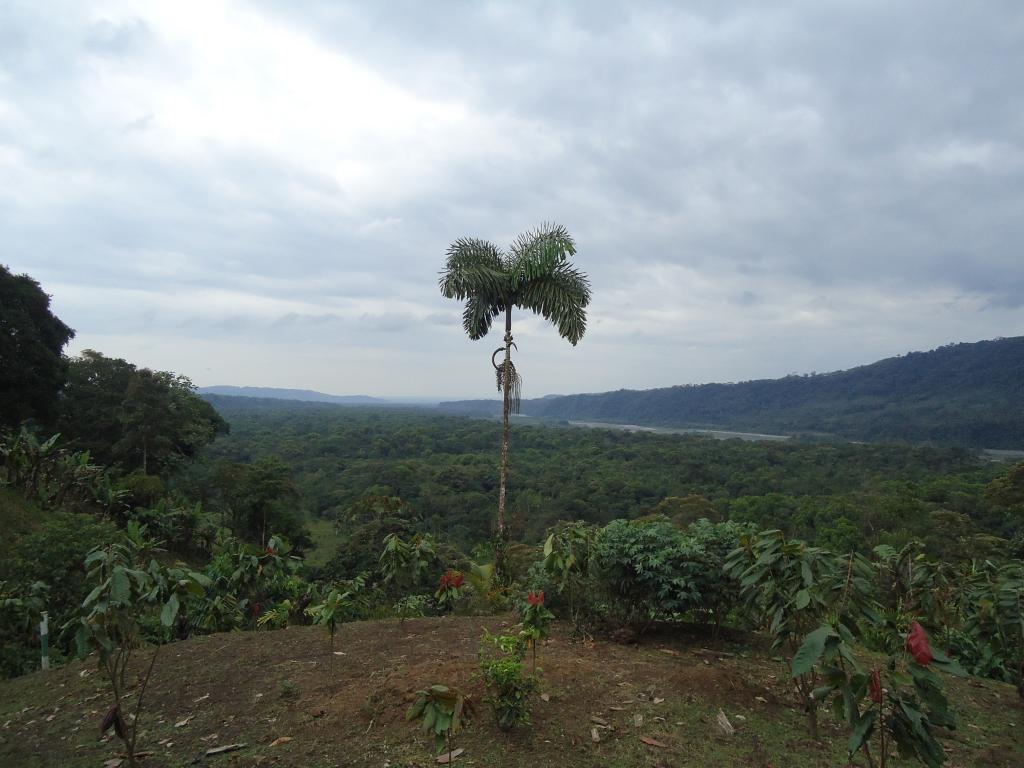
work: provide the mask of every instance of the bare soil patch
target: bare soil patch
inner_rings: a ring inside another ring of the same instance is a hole
[[[796,712],[783,665],[755,644],[739,645],[736,637],[716,643],[698,634],[660,632],[629,646],[606,640],[573,644],[561,624],[538,655],[545,700],[536,700],[532,725],[510,734],[498,730],[484,701],[485,693],[476,674],[478,642],[483,631],[513,630],[513,617],[454,617],[353,623],[340,626],[332,656],[325,631],[307,627],[198,637],[163,647],[146,699],[140,748],[152,751],[144,766],[373,766],[391,768],[435,765],[432,742],[403,717],[414,690],[436,683],[453,685],[471,693],[479,708],[478,719],[457,741],[466,751],[456,764],[468,766],[755,766],[843,766],[846,733],[825,715],[822,742],[812,743],[804,731],[802,713]],[[0,766],[99,766],[120,753],[119,741],[99,738],[99,723],[110,701],[105,684],[92,665],[75,662],[65,667],[0,684]],[[1024,711],[1013,688],[988,681],[957,681],[950,690],[963,724],[948,744],[951,766],[1024,766],[1024,741],[1018,735]],[[714,722],[721,709],[737,729],[733,736],[719,736]],[[248,747],[205,759],[207,748],[238,743]]]

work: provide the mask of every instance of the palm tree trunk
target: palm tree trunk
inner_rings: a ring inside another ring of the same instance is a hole
[[[497,543],[495,559],[495,575],[499,574],[503,571],[505,545],[507,538],[507,529],[505,521],[505,515],[508,469],[510,402],[511,371],[510,358],[512,341],[511,328],[511,319],[512,309],[509,305],[506,309],[505,337],[504,335],[505,351],[503,374],[503,426],[500,471],[499,497],[497,519]]]

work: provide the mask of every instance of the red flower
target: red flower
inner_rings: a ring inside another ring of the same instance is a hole
[[[528,604],[532,606],[538,606],[544,604],[544,594],[543,590],[538,592],[529,592],[527,598]]]
[[[911,625],[906,643],[906,647],[918,664],[923,665],[929,664],[933,658],[927,635],[924,629],[918,622],[914,621]]]
[[[464,582],[464,576],[462,572],[454,571],[446,571],[442,576],[440,580],[439,587],[442,590],[461,588]]]
[[[872,701],[879,704],[882,704],[882,689],[880,671],[875,669],[871,674],[869,685],[869,694]]]
[[[272,547],[268,546],[265,550],[265,554],[270,555],[274,555],[274,550]]]

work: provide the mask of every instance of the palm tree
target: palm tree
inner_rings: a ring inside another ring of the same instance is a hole
[[[561,336],[575,346],[586,331],[586,308],[590,300],[590,288],[587,276],[574,268],[568,258],[576,253],[575,244],[565,228],[554,224],[543,224],[538,229],[520,234],[506,252],[489,242],[474,238],[461,238],[448,248],[446,265],[439,282],[441,292],[445,297],[465,300],[463,327],[473,341],[485,337],[495,317],[505,314],[505,332],[503,343],[492,355],[498,389],[503,392],[503,427],[497,524],[498,545],[496,559],[497,570],[501,570],[501,556],[507,536],[505,509],[507,485],[510,411],[519,412],[521,379],[511,359],[511,351],[515,346],[511,331],[512,311],[514,307],[531,310],[553,323]],[[503,362],[499,365],[494,359],[503,352]]]

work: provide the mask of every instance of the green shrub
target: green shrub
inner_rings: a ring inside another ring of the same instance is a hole
[[[92,589],[81,605],[79,617],[69,622],[67,629],[74,630],[80,657],[93,653],[111,688],[113,704],[104,720],[103,733],[112,726],[124,745],[129,767],[137,766],[136,745],[140,730],[140,715],[147,687],[160,649],[159,645],[154,649],[134,691],[127,690],[134,684],[127,674],[133,653],[139,651],[146,636],[146,623],[158,620],[166,629],[174,626],[182,606],[191,600],[203,596],[209,582],[206,577],[181,565],[166,567],[157,562],[157,542],[148,539],[144,528],[132,523],[119,540],[90,552],[85,561],[88,571],[87,580]]]
[[[524,675],[523,662],[526,651],[526,642],[519,636],[495,636],[485,632],[479,651],[480,668],[488,694],[486,701],[492,706],[499,729],[510,730],[520,725],[530,724],[531,699],[538,689],[538,682],[535,677]]]
[[[969,667],[977,674],[983,674],[1015,684],[1024,698],[1024,563],[1019,561],[1004,566],[974,585],[971,591],[967,618],[960,636],[960,651]]]
[[[591,580],[590,569],[598,528],[578,521],[558,525],[551,529],[543,549],[544,560],[540,563],[540,573],[536,564],[527,571],[527,586],[534,592],[543,592],[549,596],[558,596],[563,599],[576,634],[582,633],[585,625],[589,623],[591,602],[589,585]],[[548,605],[557,612],[562,603],[558,598],[549,599]]]
[[[417,692],[417,698],[406,712],[406,721],[421,719],[423,730],[434,735],[437,752],[447,749],[448,755],[447,763],[451,764],[453,758],[452,740],[470,720],[475,712],[472,699],[457,689],[441,685],[433,685],[428,688]]]
[[[757,626],[765,628],[773,640],[773,646],[793,658],[794,675],[799,701],[807,716],[812,737],[817,739],[817,700],[814,695],[816,679],[811,669],[795,673],[801,666],[796,662],[806,637],[828,617],[833,617],[835,629],[847,643],[851,641],[860,619],[877,617],[872,580],[874,575],[871,565],[861,557],[853,554],[840,558],[821,548],[811,547],[799,540],[787,540],[782,531],[768,530],[741,539],[740,546],[729,555],[725,569],[731,577],[739,580],[744,607]]]
[[[849,634],[841,624],[831,625],[826,623],[807,635],[793,659],[791,672],[794,679],[816,676],[824,683],[813,692],[815,701],[831,700],[833,714],[846,721],[850,734],[847,747],[851,761],[858,752],[863,751],[869,764],[887,768],[894,763],[894,754],[903,759],[915,759],[932,768],[938,768],[945,762],[945,754],[935,735],[939,728],[955,729],[956,721],[935,669],[960,676],[966,675],[959,664],[931,646],[926,631],[918,622],[912,620],[906,633],[897,633],[889,646],[894,649],[884,664],[866,669],[859,664],[849,643]],[[871,739],[877,733],[877,762],[871,753]]]
[[[686,613],[701,606],[697,584],[702,566],[703,551],[693,540],[685,536],[666,519],[632,521],[616,520],[601,530],[595,542],[591,566],[598,588],[608,598],[610,611],[625,624],[643,626],[655,620]]]
[[[742,538],[751,534],[755,530],[753,524],[728,521],[712,523],[706,519],[702,519],[688,526],[687,535],[701,552],[696,557],[700,565],[693,577],[694,585],[700,599],[696,605],[698,615],[713,622],[716,636],[723,622],[740,602],[740,580],[726,572],[725,565],[729,554],[737,548]]]
[[[419,594],[421,595],[409,595],[401,598],[395,602],[392,609],[395,615],[403,622],[407,619],[412,618],[425,617],[432,604],[431,596]]]
[[[85,557],[94,548],[114,541],[118,534],[116,526],[109,522],[98,520],[92,515],[55,510],[45,513],[44,519],[30,532],[20,537],[5,548],[9,555],[0,558],[0,581],[6,582],[6,590],[10,597],[23,600],[34,591],[33,584],[46,583],[45,604],[39,604],[39,610],[47,610],[50,616],[51,636],[51,656],[53,661],[74,651],[74,640],[70,634],[60,632],[59,628],[75,615],[89,590],[86,580]],[[37,668],[39,655],[36,637],[35,619],[24,631],[17,630],[14,623],[0,622],[0,655],[4,656],[3,675],[19,674]]]

